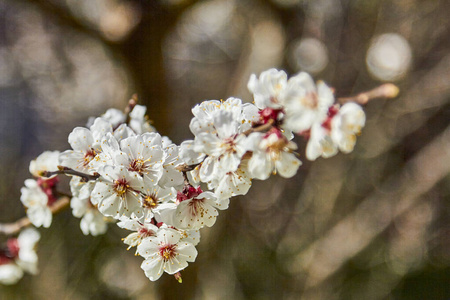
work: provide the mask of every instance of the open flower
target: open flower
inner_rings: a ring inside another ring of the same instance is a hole
[[[137,174],[142,177],[145,184],[148,185],[156,185],[163,174],[164,152],[162,148],[161,136],[156,133],[145,133],[141,135],[129,137],[121,141],[120,144],[121,153],[115,156],[115,163],[124,167],[132,174]]]
[[[135,216],[130,217],[122,216],[117,224],[120,227],[134,232],[130,234],[125,238],[124,237],[123,242],[129,246],[127,249],[128,251],[132,247],[136,247],[140,244],[143,239],[153,236],[156,236],[156,232],[158,231],[158,227],[153,224],[146,222],[142,222],[138,220]],[[136,248],[136,254],[138,253]]]
[[[255,74],[252,74],[250,78],[247,86],[250,91],[254,96],[255,104],[259,109],[263,109],[267,107],[278,109],[283,107],[283,92],[287,85],[287,76],[285,72],[277,70],[272,68],[268,70],[261,73],[258,79]]]
[[[142,216],[143,212],[140,201],[139,193],[144,190],[142,179],[138,174],[129,172],[123,167],[116,167],[107,165],[98,171],[101,176],[98,180],[91,195],[91,202],[98,207],[99,210],[103,215],[112,217],[117,219],[124,215],[129,216],[133,213],[139,216]]]
[[[60,154],[60,165],[71,168],[81,172],[87,173],[91,168],[90,163],[96,156],[96,155],[102,151],[101,142],[105,135],[112,132],[112,127],[109,122],[101,118],[97,118],[89,129],[81,127],[76,127],[69,135],[68,141],[73,150],[68,150]]]
[[[252,183],[250,175],[247,167],[248,165],[248,160],[242,160],[237,170],[230,172],[228,172],[220,178],[219,178],[208,183],[208,188],[213,189],[215,194],[218,199],[225,199],[233,197],[231,196],[244,195],[247,193],[250,188]]]
[[[358,104],[354,103],[346,103],[341,107],[336,115],[333,119],[331,123],[331,137],[338,146],[342,152],[347,153],[353,151],[356,141],[356,135],[360,134],[362,127],[364,127],[366,118],[363,109]]]
[[[196,261],[197,251],[193,245],[187,241],[181,239],[182,237],[178,231],[170,228],[160,228],[157,233],[157,237],[150,237],[143,239],[137,249],[139,254],[145,258],[144,262],[140,265],[144,271],[146,276],[152,281],[159,279],[163,273],[174,274],[188,266],[188,262]]]
[[[41,154],[34,160],[33,159],[30,163],[29,170],[32,175],[36,177],[40,177],[42,176],[42,172],[49,171],[58,171],[59,157],[60,152],[58,151],[46,151]]]
[[[178,205],[174,211],[173,220],[173,224],[176,228],[183,229],[199,229],[205,226],[210,227],[214,224],[218,215],[217,209],[223,210],[228,208],[229,203],[229,199],[219,199],[211,192],[203,192],[199,187],[196,189],[191,186],[185,188],[184,192],[179,192],[177,196],[177,201]],[[170,222],[166,222],[165,223],[170,224]]]
[[[32,179],[28,179],[24,181],[25,187],[21,187],[21,195],[20,199],[23,204],[27,209],[27,215],[32,224],[37,227],[43,226],[43,227],[47,228],[51,225],[52,219],[52,213],[48,205],[49,200],[48,196],[41,188],[38,184],[38,182]]]
[[[246,151],[244,144],[247,136],[239,133],[239,124],[234,118],[232,113],[227,111],[217,111],[214,115],[213,120],[216,131],[212,133],[205,132],[197,135],[194,141],[194,151],[204,153],[208,155],[203,162],[199,171],[200,178],[204,183],[219,177],[228,172],[235,171],[239,166],[242,157]]]
[[[253,154],[248,163],[248,169],[252,177],[263,180],[267,179],[271,173],[279,173],[282,177],[289,178],[295,175],[301,163],[293,151],[296,150],[296,145],[288,140],[280,131],[275,128],[274,129],[265,134],[259,133],[252,133],[249,137],[249,148],[253,150]]]
[[[79,177],[74,176],[71,180],[70,184],[72,193],[73,196],[71,200],[70,205],[72,209],[72,214],[76,217],[81,219],[80,223],[80,227],[84,235],[91,235],[95,236],[103,234],[107,231],[107,218],[105,218],[91,202],[91,193],[95,185],[95,182],[82,182]]]
[[[319,123],[315,123],[311,129],[309,138],[306,149],[306,155],[307,159],[313,161],[320,157],[328,158],[333,156],[337,154],[338,152],[337,146],[331,138],[330,131]]]
[[[283,95],[285,116],[283,126],[288,130],[298,133],[309,130],[313,125],[315,123],[322,123],[327,117],[328,110],[334,104],[334,97],[333,92],[324,82],[318,82],[316,86],[309,74],[302,72],[290,79]]]

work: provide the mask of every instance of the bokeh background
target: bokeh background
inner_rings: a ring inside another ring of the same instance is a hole
[[[28,177],[28,162],[46,149],[68,150],[67,136],[75,126],[83,126],[89,116],[98,115],[110,107],[123,108],[132,94],[137,93],[155,127],[177,143],[193,137],[188,128],[191,107],[204,100],[237,96],[248,102],[253,101],[246,88],[249,75],[273,67],[285,69],[291,76],[302,69],[333,86],[337,97],[353,95],[373,88],[385,82],[395,82],[401,89],[399,98],[375,100],[366,105],[367,123],[352,154],[309,162],[303,157],[305,141],[298,139],[304,163],[296,177],[287,180],[276,176],[265,182],[255,181],[248,195],[232,199],[230,209],[221,213],[213,228],[203,229],[198,259],[183,272],[183,285],[167,274],[154,284],[146,278],[139,267],[141,260],[119,240],[128,233],[111,224],[108,234],[99,237],[83,236],[77,220],[67,210],[56,216],[50,230],[41,229],[42,238],[38,248],[40,272],[38,276],[27,276],[16,286],[0,287],[0,299],[385,299],[450,299],[450,289],[450,24],[448,0],[234,0],[0,0],[0,222],[11,222],[26,214],[20,203],[20,188]]]

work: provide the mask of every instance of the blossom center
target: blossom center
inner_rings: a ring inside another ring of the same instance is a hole
[[[153,194],[147,195],[145,196],[143,200],[143,206],[149,208],[156,208],[158,205],[158,199],[156,195],[157,194],[151,193]]]
[[[117,179],[119,180],[115,180],[114,183],[113,187],[115,192],[120,196],[122,196],[126,193],[128,188],[130,187],[125,179]]]
[[[318,96],[316,93],[309,93],[306,95],[300,100],[302,105],[308,108],[312,109],[316,109],[319,101]]]
[[[84,156],[83,165],[85,168],[88,165],[97,154],[94,149],[90,148],[85,154]]]
[[[145,161],[142,159],[135,159],[130,163],[129,167],[129,171],[133,171],[137,172],[142,173],[145,167],[144,168]]]
[[[139,229],[138,232],[141,237],[144,238],[152,236],[155,236],[155,232],[151,230],[147,229],[143,227]]]
[[[222,147],[224,151],[224,152],[228,152],[235,153],[236,151],[235,147],[236,145],[234,138],[228,138],[222,143]]]
[[[176,249],[176,245],[172,244],[166,244],[159,248],[159,255],[161,256],[164,261],[168,261],[174,258],[177,254]]]
[[[191,200],[188,205],[190,214],[195,217],[199,215],[202,219],[204,216],[205,210],[203,206],[204,199],[199,199],[195,198]]]

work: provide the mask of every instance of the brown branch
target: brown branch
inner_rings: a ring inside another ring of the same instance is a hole
[[[0,224],[0,233],[4,234],[5,235],[12,235],[20,232],[22,229],[31,225],[31,223],[28,217],[24,217],[12,223],[2,224]],[[52,204],[50,208],[50,209],[53,215],[63,210],[69,206],[70,202],[70,201],[68,197],[62,197]]]
[[[56,175],[60,175],[60,174],[77,176],[81,177],[83,182],[86,182],[95,180],[99,178],[100,174],[96,173],[92,174],[88,174],[77,171],[67,167],[59,166],[58,167],[59,170],[55,171],[43,171],[39,174],[44,177],[50,177]]]
[[[393,84],[387,83],[382,85],[367,92],[364,92],[352,97],[344,97],[338,98],[338,102],[342,104],[349,102],[354,102],[363,105],[367,103],[371,100],[378,98],[395,98],[399,92],[399,88]]]

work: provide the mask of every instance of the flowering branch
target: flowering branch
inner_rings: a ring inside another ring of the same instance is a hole
[[[366,104],[371,100],[378,98],[395,98],[399,92],[399,88],[393,84],[389,83],[386,83],[369,91],[361,93],[355,96],[349,97],[344,97],[338,98],[338,102],[342,104],[349,102],[357,103],[362,105]]]
[[[393,97],[399,92],[395,86],[386,84],[368,92],[338,100],[345,105],[337,105],[331,89],[322,82],[316,85],[308,74],[300,73],[289,79],[283,71],[271,69],[261,74],[259,79],[253,74],[247,86],[255,99],[254,104],[244,103],[239,99],[231,97],[225,101],[209,100],[194,107],[190,128],[196,138],[184,142],[179,146],[157,133],[147,120],[145,107],[137,104],[137,95],[133,96],[124,111],[111,109],[93,121],[89,127],[75,127],[67,139],[72,148],[61,153],[46,151],[30,164],[30,171],[37,180],[27,179],[20,199],[27,210],[27,216],[14,223],[0,225],[0,233],[12,234],[31,224],[48,228],[52,221],[52,215],[71,205],[73,216],[81,218],[80,227],[84,234],[98,235],[107,232],[107,218],[116,220],[119,227],[132,231],[124,240],[125,244],[137,248],[137,253],[145,259],[141,266],[149,280],[156,281],[165,271],[181,282],[181,271],[197,257],[196,246],[200,239],[200,228],[213,226],[220,210],[228,209],[231,197],[248,193],[254,179],[267,180],[273,173],[288,178],[294,177],[302,163],[295,153],[297,145],[286,136],[308,132],[306,156],[309,160],[336,155],[339,149],[346,154],[353,150],[357,137],[365,123],[365,114],[360,104],[379,97]],[[56,188],[59,174],[69,175],[71,195],[60,193]],[[187,172],[198,170],[193,176],[197,186],[191,186]],[[205,183],[208,190],[203,191],[198,182]]]
[[[24,217],[12,223],[2,224],[0,224],[0,233],[4,234],[5,235],[12,235],[20,232],[22,229],[31,225],[31,221],[28,217]],[[61,211],[69,206],[70,202],[70,201],[68,197],[62,197],[52,204],[50,208],[50,209],[53,215]]]

